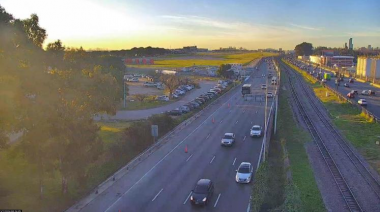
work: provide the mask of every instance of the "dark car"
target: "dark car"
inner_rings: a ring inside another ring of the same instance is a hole
[[[206,100],[208,100],[212,98],[207,95],[203,95],[205,94],[198,96],[201,98],[206,98]]]
[[[211,180],[207,179],[200,179],[197,183],[194,189],[192,192],[190,199],[191,203],[195,205],[207,205],[211,198],[214,190],[214,186]]]
[[[204,98],[199,97],[195,99],[198,100],[202,102],[203,103],[205,103],[207,100]]]
[[[354,83],[354,81],[351,77],[349,80],[349,83]]]
[[[191,104],[192,103],[188,103],[183,106],[186,106],[191,110],[195,109],[195,105]]]
[[[375,91],[373,90],[368,90],[370,96],[371,95],[375,95]]]
[[[178,116],[182,115],[182,111],[178,108],[176,108],[176,109],[168,111],[167,114],[169,115]]]
[[[355,96],[356,95],[352,92],[351,92],[347,94],[347,97],[350,98],[354,98]]]
[[[200,106],[200,104],[194,101],[188,103],[194,106],[194,108],[199,108]]]
[[[348,87],[349,88],[350,87],[348,83],[344,83],[344,87]]]
[[[203,105],[205,103],[199,99],[194,99],[196,100],[192,100],[194,101],[200,105]]]

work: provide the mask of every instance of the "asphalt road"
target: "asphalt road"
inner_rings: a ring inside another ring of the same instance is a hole
[[[251,138],[248,133],[253,124],[264,125],[264,108],[265,104],[264,91],[260,89],[261,84],[265,84],[266,78],[261,75],[267,72],[267,66],[264,62],[258,71],[254,72],[248,82],[252,83],[254,98],[245,102],[241,95],[241,88],[239,87],[219,99],[217,104],[208,109],[203,115],[177,133],[162,147],[141,163],[80,211],[97,212],[95,211],[118,212],[163,211],[167,212],[188,211],[247,211],[251,192],[251,185],[237,184],[235,180],[235,171],[241,162],[246,161],[251,162],[256,170],[262,142],[262,138]],[[215,185],[214,194],[209,204],[203,208],[192,206],[189,199],[190,194],[196,183],[201,178],[211,179]],[[236,134],[236,143],[231,147],[223,147],[219,144],[225,132],[232,132]],[[184,153],[187,146],[188,152]]]
[[[369,84],[370,83],[365,83],[354,80],[354,83],[348,83],[348,79],[350,78],[345,77],[343,82],[340,82],[340,87],[339,85],[336,89],[335,82],[336,77],[331,78],[331,80],[326,82],[327,85],[341,93],[341,94],[345,96],[352,90],[357,90],[359,94],[355,96],[356,103],[359,99],[363,98],[367,100],[368,104],[366,107],[369,111],[378,117],[380,117],[380,89]],[[365,96],[360,93],[364,90],[373,90],[376,92],[376,96]],[[343,83],[347,83],[349,84],[349,88],[342,86],[345,84]],[[329,71],[322,69],[322,71],[328,73],[333,73]],[[319,72],[319,67],[318,70]]]

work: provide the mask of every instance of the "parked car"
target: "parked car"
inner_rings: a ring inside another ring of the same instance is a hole
[[[225,134],[221,141],[221,145],[224,146],[232,146],[234,144],[235,140],[235,134],[233,133],[225,133]]]
[[[151,82],[145,82],[144,81],[143,86],[148,87],[157,87],[157,83]]]
[[[178,116],[182,115],[182,111],[178,108],[168,111],[168,115]]]
[[[197,183],[195,187],[192,191],[190,198],[191,203],[195,205],[207,205],[207,204],[210,200],[213,194],[214,190],[214,185],[211,180],[207,179],[200,179]]]
[[[208,100],[212,99],[211,98],[210,96],[203,94],[199,96],[202,98],[203,98],[203,97],[207,99]]]
[[[198,99],[194,99],[193,101],[194,101],[200,105],[203,105],[204,103],[204,102]]]
[[[199,102],[193,101],[188,103],[192,104],[195,108],[199,108],[201,104],[197,103]]]
[[[169,97],[165,95],[161,96],[159,96],[155,99],[157,100],[162,101],[169,101]]]
[[[133,78],[131,78],[127,81],[132,82],[139,82],[139,79],[135,77]]]
[[[190,111],[196,108],[195,107],[193,104],[189,103],[185,104],[184,106],[188,107]]]
[[[366,96],[370,95],[368,90],[364,90],[360,93],[363,95],[368,95]]]
[[[250,131],[250,136],[253,137],[261,137],[262,133],[262,127],[258,125],[253,125]]]
[[[173,92],[172,97],[177,99],[177,98],[181,97],[176,93],[174,93]]]
[[[180,89],[178,89],[174,91],[180,95],[184,95],[185,93],[186,92]]]
[[[358,102],[359,105],[363,106],[367,106],[367,101],[364,99],[359,99]]]
[[[218,92],[214,91],[209,90],[211,91],[207,92],[208,93],[210,93],[216,96],[218,95]]]
[[[236,170],[236,174],[235,179],[237,183],[250,183],[252,178],[253,168],[251,164],[252,163],[247,162],[243,162],[238,166],[240,167]]]
[[[351,92],[350,91],[347,95],[348,98],[354,98],[355,96],[355,94]]]
[[[183,112],[181,113],[186,113],[190,112],[190,108],[184,105],[182,106],[179,107],[179,109]]]
[[[205,98],[197,97],[196,100],[198,100],[202,102],[203,103],[205,103],[207,100]]]

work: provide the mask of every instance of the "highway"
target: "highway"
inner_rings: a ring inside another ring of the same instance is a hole
[[[116,182],[109,188],[100,194],[80,211],[87,212],[105,211],[110,212],[118,212],[163,211],[167,212],[188,211],[247,211],[253,182],[249,185],[235,183],[236,170],[241,162],[251,162],[255,170],[257,165],[263,138],[251,138],[248,133],[253,124],[264,126],[264,114],[265,100],[264,91],[259,87],[266,82],[267,64],[263,62],[259,69],[254,71],[247,83],[251,83],[254,96],[252,100],[244,101],[241,95],[241,86],[235,89],[218,99],[216,104],[212,106],[197,119],[170,138],[169,142],[159,149]],[[212,179],[215,186],[213,197],[207,206],[203,207],[192,206],[189,197],[197,181],[202,178]],[[236,136],[236,141],[233,147],[223,147],[219,144],[225,132],[233,132]],[[273,91],[273,87],[269,85],[268,90]],[[188,153],[184,152],[187,147]]]
[[[345,77],[343,82],[340,82],[340,85],[337,89],[335,85],[335,77],[325,83],[327,84],[327,85],[341,93],[341,94],[345,96],[352,90],[357,90],[359,94],[355,96],[354,100],[357,102],[359,99],[363,98],[367,100],[368,104],[366,107],[369,111],[378,117],[380,117],[380,88],[375,87],[369,84],[370,83],[365,83],[358,81],[357,82],[354,78],[354,83],[348,83],[348,79],[350,78]],[[360,93],[364,90],[373,90],[376,92],[376,96],[365,96]],[[333,73],[329,71],[322,68],[322,71],[328,73]],[[349,88],[342,86],[345,84],[343,83],[347,83],[349,84]],[[319,72],[319,67],[318,70]]]

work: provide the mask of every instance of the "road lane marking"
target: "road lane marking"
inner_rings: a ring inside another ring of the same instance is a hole
[[[238,123],[238,119],[235,123],[236,125]]]
[[[222,120],[219,122],[222,123],[224,121]]]
[[[212,163],[215,158],[215,154],[210,162],[210,165]]]
[[[191,191],[188,196],[184,202],[184,204],[183,202],[184,206],[190,197],[192,193]]]
[[[253,124],[253,121],[251,121],[251,124]]]
[[[250,210],[250,203],[249,203],[247,208],[247,212],[251,211]]]
[[[187,158],[186,162],[190,160],[190,158],[194,155],[192,154]]]
[[[218,202],[221,195],[221,192],[218,196],[218,197],[214,205],[214,209],[216,207]]]
[[[244,136],[243,141],[246,139],[246,136]]]
[[[152,200],[152,202],[156,199],[163,190],[163,187],[156,195]]]
[[[209,133],[206,138],[207,140],[210,136],[210,135]]]
[[[109,206],[105,212],[108,212],[122,197],[126,194],[137,184],[144,178],[156,167],[168,156],[176,149],[177,149],[179,145],[180,145],[191,135],[203,125],[208,121],[209,121],[210,117],[211,117],[222,108],[223,104],[222,105],[221,104],[217,110],[216,110],[211,114],[197,127],[180,142],[169,152],[160,160],[148,171],[136,182],[126,191],[112,204]],[[232,95],[226,102],[226,103],[230,101],[233,97],[238,95],[240,93],[236,92],[236,94]]]
[[[235,158],[232,165],[234,165],[236,161],[237,158]]]

